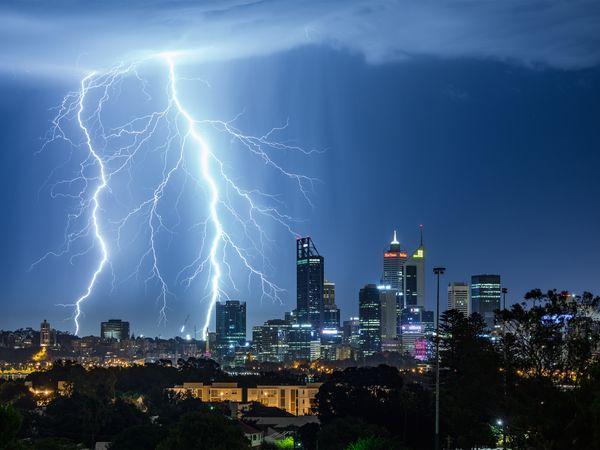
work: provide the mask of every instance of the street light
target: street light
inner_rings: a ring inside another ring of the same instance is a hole
[[[508,289],[503,287],[501,290],[503,297],[503,326],[502,332],[503,344],[503,352],[504,374],[504,404],[505,412],[506,414],[507,402],[507,388],[508,376],[507,357],[506,334],[506,322],[504,314],[506,313],[506,296]],[[498,425],[502,427],[502,435],[503,449],[506,449],[506,439],[505,428],[502,420],[498,418]]]
[[[440,416],[439,405],[440,372],[439,337],[439,320],[440,298],[440,277],[445,271],[445,267],[436,267],[432,270],[437,277],[436,315],[436,379],[435,402],[435,450],[439,450],[440,446],[439,427],[439,417]]]
[[[505,449],[506,449],[506,441],[505,424],[503,420],[499,418],[499,419],[496,420],[496,425],[500,427],[502,427],[502,448]]]

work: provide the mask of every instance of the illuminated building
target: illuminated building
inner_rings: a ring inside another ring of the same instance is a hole
[[[447,306],[448,310],[453,309],[462,312],[466,316],[470,315],[471,309],[469,299],[469,287],[467,283],[463,282],[452,282],[448,284],[448,302]]]
[[[381,351],[381,318],[380,295],[380,291],[375,284],[368,284],[359,291],[359,345],[364,356],[372,355]]]
[[[501,291],[501,280],[499,275],[481,274],[483,275],[475,275],[471,277],[471,285],[470,289],[471,295],[471,309],[472,313],[477,313],[481,315],[490,329],[494,328],[494,311],[500,309]]]
[[[123,339],[128,339],[130,334],[129,331],[130,329],[129,322],[124,321],[117,319],[111,319],[106,322],[101,322],[101,339],[115,339],[119,341]]]
[[[320,358],[328,361],[332,361],[337,360],[337,349],[342,343],[342,331],[338,328],[324,328],[321,330],[320,349]]]
[[[324,279],[324,258],[319,254],[310,237],[304,237],[296,239],[297,303],[297,322],[301,324],[310,324],[316,330],[321,329],[323,318],[323,301]]]
[[[397,239],[396,231],[394,230],[393,239],[388,250],[384,251],[383,258],[383,269],[382,284],[390,287],[400,293],[404,293],[404,266],[408,256],[405,250],[402,249],[398,240]]]
[[[381,336],[381,342],[395,340],[397,337],[398,326],[397,303],[397,291],[386,286],[378,286],[381,318],[380,324]]]
[[[420,245],[407,260],[404,266],[404,307],[417,306],[425,307],[425,249],[423,243],[422,225],[420,228],[421,236],[420,241]]]
[[[290,325],[286,320],[278,319],[267,320],[262,326],[257,326],[253,327],[253,331],[252,338],[255,355],[258,361],[263,362],[283,362],[288,352],[287,336]]]
[[[402,352],[406,352],[413,356],[417,356],[418,352],[423,350],[425,344],[422,340],[426,340],[428,336],[431,336],[434,330],[434,316],[433,311],[427,311],[423,308],[418,306],[414,306],[403,309],[400,320],[401,326],[401,346]]]
[[[313,383],[302,386],[259,386],[247,389],[247,400],[250,402],[258,402],[266,406],[282,409],[293,415],[298,416],[308,415],[313,414],[314,400],[322,383]]]
[[[357,317],[351,317],[350,319],[343,322],[343,343],[350,346],[354,348],[359,348],[360,330],[360,319]]]
[[[340,311],[337,307],[335,303],[335,283],[326,280],[324,283],[323,296],[323,317],[322,328],[339,328],[340,324]]]
[[[315,329],[308,323],[302,324],[297,323],[290,326],[287,335],[287,344],[288,346],[286,358],[288,360],[306,360],[313,361],[320,358],[320,340],[319,335]]]
[[[50,324],[44,319],[40,326],[40,346],[43,347],[47,347],[51,345],[51,336],[52,334]]]
[[[224,302],[217,302],[215,306],[216,344],[219,353],[222,355],[229,353],[233,354],[236,347],[245,345],[246,339],[246,303],[235,300],[228,300]]]
[[[226,401],[231,402],[242,402],[243,388],[237,386],[237,383],[214,383],[211,385],[204,385],[203,383],[189,382],[184,382],[183,384],[167,389],[172,393],[180,395],[187,395],[199,399],[204,402],[222,402]]]

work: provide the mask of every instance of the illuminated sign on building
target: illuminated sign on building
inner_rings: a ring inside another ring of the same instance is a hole
[[[407,257],[407,253],[405,252],[385,252],[384,255],[385,258],[393,258],[400,257],[405,258]]]

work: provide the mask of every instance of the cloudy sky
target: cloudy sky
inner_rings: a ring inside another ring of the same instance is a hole
[[[323,151],[306,158],[285,160],[318,180],[310,207],[289,186],[275,179],[265,182],[301,220],[295,230],[312,236],[326,260],[326,276],[336,282],[343,318],[357,314],[358,288],[380,278],[381,254],[395,227],[403,244],[410,249],[417,245],[419,223],[424,223],[429,268],[438,263],[448,267],[447,280],[467,280],[474,273],[500,273],[514,300],[533,287],[600,291],[598,252],[600,132],[600,3],[593,1],[425,1],[314,2],[310,1],[205,2],[167,1],[96,2],[56,1],[4,2],[0,7],[0,143],[2,147],[2,273],[0,328],[35,325],[46,317],[57,327],[71,330],[70,310],[56,306],[79,296],[98,256],[94,251],[79,259],[55,258],[28,271],[32,261],[61,244],[69,203],[52,197],[46,183],[59,165],[68,172],[80,162],[66,144],[56,144],[37,154],[58,104],[91,70],[101,73],[120,63],[147,58],[162,52],[176,52],[187,103],[204,118],[227,120],[243,112],[237,124],[245,132],[259,135],[290,120],[280,139]],[[108,273],[86,304],[82,333],[98,333],[98,322],[110,317],[129,318],[136,333],[174,335],[189,313],[200,327],[204,283],[185,290],[175,281],[166,324],[158,324],[154,287],[132,277],[113,286]],[[270,245],[268,275],[286,290],[281,303],[262,298],[254,285],[228,294],[249,302],[249,327],[295,307],[294,240],[284,232],[273,230],[278,245]],[[136,91],[124,89],[119,114],[140,114],[144,107]],[[142,66],[140,72],[159,92],[163,66]],[[176,267],[189,257],[184,249],[168,253],[165,265]],[[427,286],[427,304],[434,304],[432,278]],[[194,239],[187,229],[172,240]],[[115,267],[127,266],[126,257]]]

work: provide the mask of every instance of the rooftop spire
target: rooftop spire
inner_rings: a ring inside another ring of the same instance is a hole
[[[397,245],[399,244],[399,240],[398,242],[397,237],[396,230],[394,230],[393,235],[393,239],[391,243],[393,245]]]
[[[420,231],[420,247],[423,247],[423,224],[421,224],[419,225]]]

